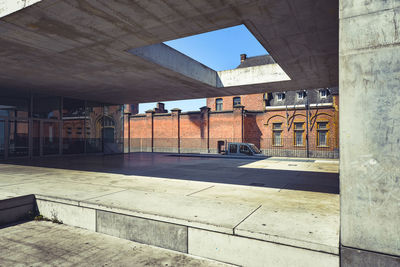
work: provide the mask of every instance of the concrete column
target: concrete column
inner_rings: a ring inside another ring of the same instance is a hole
[[[206,148],[206,152],[209,153],[210,153],[210,116],[209,118],[210,112],[210,108],[206,106],[200,108],[202,119],[202,124],[201,126],[203,130],[203,134],[202,138],[204,138],[206,142],[205,143],[204,147]]]
[[[340,93],[340,176],[341,212],[341,266],[400,266],[400,117],[400,1],[340,0],[339,63]]]
[[[233,137],[235,142],[243,142],[244,122],[244,106],[234,106],[233,111]]]
[[[176,145],[177,153],[180,153],[180,116],[181,110],[177,108],[175,108],[171,110],[171,118],[173,122],[173,137],[176,138]]]
[[[150,110],[146,111],[146,131],[145,138],[146,138],[143,143],[145,144],[144,146],[146,147],[145,151],[150,152],[154,152],[154,112],[153,110]]]

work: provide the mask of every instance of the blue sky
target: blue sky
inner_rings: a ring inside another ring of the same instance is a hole
[[[247,29],[243,24],[238,26],[232,27],[210,32],[183,38],[165,42],[169,46],[183,53],[209,67],[217,71],[232,69],[236,68],[240,63],[240,54],[245,54],[249,57],[266,54],[267,52],[256,39]],[[164,102],[168,110],[175,108],[179,108],[183,111],[190,111],[197,110],[201,107],[206,105],[206,99],[195,99],[191,100],[170,101]],[[139,113],[143,113],[147,110],[155,108],[156,103],[149,103],[139,104]]]

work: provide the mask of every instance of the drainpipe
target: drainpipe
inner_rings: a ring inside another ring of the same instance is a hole
[[[307,123],[306,132],[306,148],[307,158],[309,158],[309,101],[308,94],[305,96],[307,97],[306,106],[306,125]]]

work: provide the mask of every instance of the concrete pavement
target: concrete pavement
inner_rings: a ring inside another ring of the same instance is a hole
[[[204,257],[211,257],[224,262],[228,256],[243,252],[242,247],[226,246],[231,243],[251,242],[248,247],[251,252],[259,246],[263,247],[268,255],[271,247],[282,252],[274,256],[279,262],[286,252],[299,256],[290,260],[303,262],[299,265],[308,266],[314,257],[319,257],[333,267],[338,263],[339,241],[339,194],[325,192],[334,187],[337,182],[337,173],[309,172],[307,168],[323,168],[324,163],[307,163],[302,170],[292,171],[270,169],[275,163],[278,169],[283,164],[298,164],[298,161],[276,160],[268,162],[230,159],[201,159],[169,157],[163,154],[139,154],[128,156],[125,163],[121,163],[119,156],[97,157],[81,157],[74,171],[67,157],[63,159],[62,164],[56,159],[43,159],[39,162],[31,162],[31,166],[0,164],[0,196],[6,197],[30,194],[35,194],[40,212],[49,218],[55,216],[66,224],[77,226],[128,239]],[[245,256],[229,263],[252,266],[250,259]],[[221,252],[217,255],[206,250],[214,246]],[[133,173],[157,173],[157,176],[140,176]],[[205,246],[197,246],[198,242],[212,242]],[[325,163],[329,169],[334,162]],[[211,239],[201,241],[202,235]],[[293,248],[297,248],[295,252],[288,252]],[[269,259],[260,257],[261,262]],[[269,168],[264,169],[263,164]]]
[[[221,267],[230,265],[185,254],[150,246],[89,231],[84,229],[42,221],[33,221],[0,229],[0,266],[118,266],[161,266],[165,267],[170,266],[198,266]]]

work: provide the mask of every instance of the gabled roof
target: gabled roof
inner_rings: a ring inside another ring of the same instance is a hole
[[[263,65],[272,64],[276,63],[272,57],[273,56],[267,55],[260,55],[262,56],[249,57],[244,60],[237,68],[243,68],[256,66]]]

